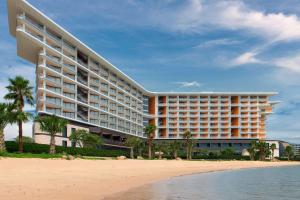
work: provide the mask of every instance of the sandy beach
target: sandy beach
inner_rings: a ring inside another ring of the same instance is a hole
[[[0,199],[29,200],[41,199],[46,200],[50,199],[79,200],[91,200],[99,199],[137,187],[172,177],[190,174],[224,170],[266,167],[275,167],[300,164],[295,162],[270,162],[248,161],[180,161],[154,160],[150,161],[146,160],[71,160],[29,159],[2,158],[0,161]]]

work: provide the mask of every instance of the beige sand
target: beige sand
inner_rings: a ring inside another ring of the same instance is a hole
[[[175,176],[212,171],[259,167],[294,165],[300,163],[284,162],[269,162],[247,161],[177,161],[155,160],[151,161],[145,160],[74,160],[70,161],[66,160],[23,159],[4,158],[6,159],[0,159],[0,199],[29,200],[41,199],[45,200],[49,199],[80,200],[101,199],[110,195],[160,180]]]

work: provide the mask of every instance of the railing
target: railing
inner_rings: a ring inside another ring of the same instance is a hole
[[[59,72],[60,74],[61,72],[61,68],[53,65],[47,64],[46,63],[46,67],[47,67],[54,70],[55,71]]]
[[[53,104],[51,105],[61,106],[61,101],[54,100],[52,99],[46,98],[46,103]]]
[[[78,58],[77,57],[77,62],[83,66],[85,67],[89,67],[86,65],[89,65],[80,59]]]
[[[77,99],[82,102],[85,103],[87,103],[87,98],[83,97],[84,96],[79,93],[77,93]]]
[[[59,85],[61,84],[61,80],[50,76],[46,76],[46,78],[45,79],[56,84],[60,84]]]
[[[87,122],[88,121],[87,116],[83,116],[85,115],[79,111],[77,113],[77,117],[78,117],[83,121]]]
[[[87,80],[84,80],[82,76],[80,75],[77,76],[77,81],[85,85],[87,85]]]
[[[54,40],[55,41],[59,43],[60,45],[62,41],[60,37],[56,35],[55,35],[52,33],[48,31],[46,31],[47,35],[48,36]]]
[[[63,104],[63,108],[68,109],[76,110],[75,109],[75,104],[71,104],[67,103],[68,104],[64,103]]]
[[[76,119],[75,118],[75,113],[67,112],[63,112],[63,116],[70,118]]]
[[[25,18],[26,22],[27,22],[35,28],[38,29],[38,30],[43,32],[43,28],[44,26],[34,21],[30,18],[25,16]]]
[[[63,42],[63,46],[74,52],[76,49],[77,48],[71,45],[66,42]]]
[[[76,71],[75,68],[75,67],[76,66],[72,65],[66,63],[63,63],[64,67],[65,67],[70,70],[74,72]]]
[[[49,57],[49,59],[54,61],[60,63],[60,58],[49,54],[47,53],[46,55],[48,59]]]
[[[75,85],[73,84],[63,83],[63,86],[69,89],[74,90],[75,90]]]

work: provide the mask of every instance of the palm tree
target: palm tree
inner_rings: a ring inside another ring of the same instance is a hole
[[[293,155],[293,150],[292,146],[288,145],[290,146],[286,146],[285,151],[286,157],[287,155],[288,160],[288,162]]]
[[[175,160],[178,156],[178,151],[181,147],[181,142],[177,141],[179,140],[174,140],[174,141],[170,143],[170,148],[173,154]]]
[[[133,160],[134,156],[134,152],[136,148],[139,152],[140,150],[140,149],[143,145],[144,141],[143,143],[143,140],[137,137],[128,137],[125,142],[125,145],[129,147],[130,147],[130,156]]]
[[[0,152],[2,152],[6,151],[5,145],[4,130],[7,125],[14,122],[14,117],[12,111],[14,107],[12,106],[14,105],[4,103],[0,103]]]
[[[257,145],[256,141],[252,141],[251,144],[250,148],[247,149],[248,152],[251,160],[254,160],[255,159],[256,147],[256,143]]]
[[[153,140],[155,136],[155,134],[156,126],[151,124],[150,124],[148,125],[144,128],[144,131],[147,136],[148,144],[148,158],[151,159],[152,159],[152,150]]]
[[[272,143],[274,144],[271,144],[270,148],[272,152],[272,160],[274,160],[274,152],[276,148],[276,144]]]
[[[190,160],[191,158],[191,148],[192,144],[191,139],[191,132],[187,130],[186,130],[183,135],[184,140],[185,138],[186,144],[186,159]]]
[[[73,131],[69,137],[69,141],[70,140],[76,144],[75,146],[78,145],[81,149],[83,146],[82,141],[83,129],[77,129],[79,130],[75,130],[74,133]]]
[[[62,132],[68,121],[64,119],[60,118],[55,115],[49,115],[51,116],[46,115],[48,116],[37,116],[35,120],[36,122],[40,123],[40,128],[43,132],[47,132],[49,133],[51,138],[50,141],[50,148],[49,153],[51,154],[55,154],[55,135]]]
[[[158,141],[160,142],[155,142],[154,145],[155,153],[157,152],[158,159],[162,159],[163,154],[166,153],[167,153],[168,149],[168,144],[166,142],[162,142]]]
[[[256,145],[256,147],[258,151],[260,160],[262,161],[265,160],[266,154],[270,153],[269,152],[269,146],[266,142],[262,141],[259,141]]]
[[[29,85],[30,84],[29,80],[27,80],[20,76],[17,76],[13,79],[9,78],[9,85],[6,87],[8,91],[4,98],[8,100],[12,100],[14,104],[15,104],[19,111],[19,114],[17,118],[17,121],[19,129],[19,152],[23,152],[23,127],[23,122],[27,120],[26,114],[22,114],[24,108],[25,102],[31,105],[34,105],[32,89],[34,88]]]
[[[79,129],[75,131],[69,136],[69,140],[73,141],[74,142],[80,147],[95,148],[103,143],[100,137],[100,136],[93,134],[88,131],[84,129]]]

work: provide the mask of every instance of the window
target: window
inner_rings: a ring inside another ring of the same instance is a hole
[[[64,127],[62,134],[62,137],[65,137],[66,139],[67,135],[67,127]]]
[[[62,141],[62,145],[63,147],[67,147],[67,141]]]

